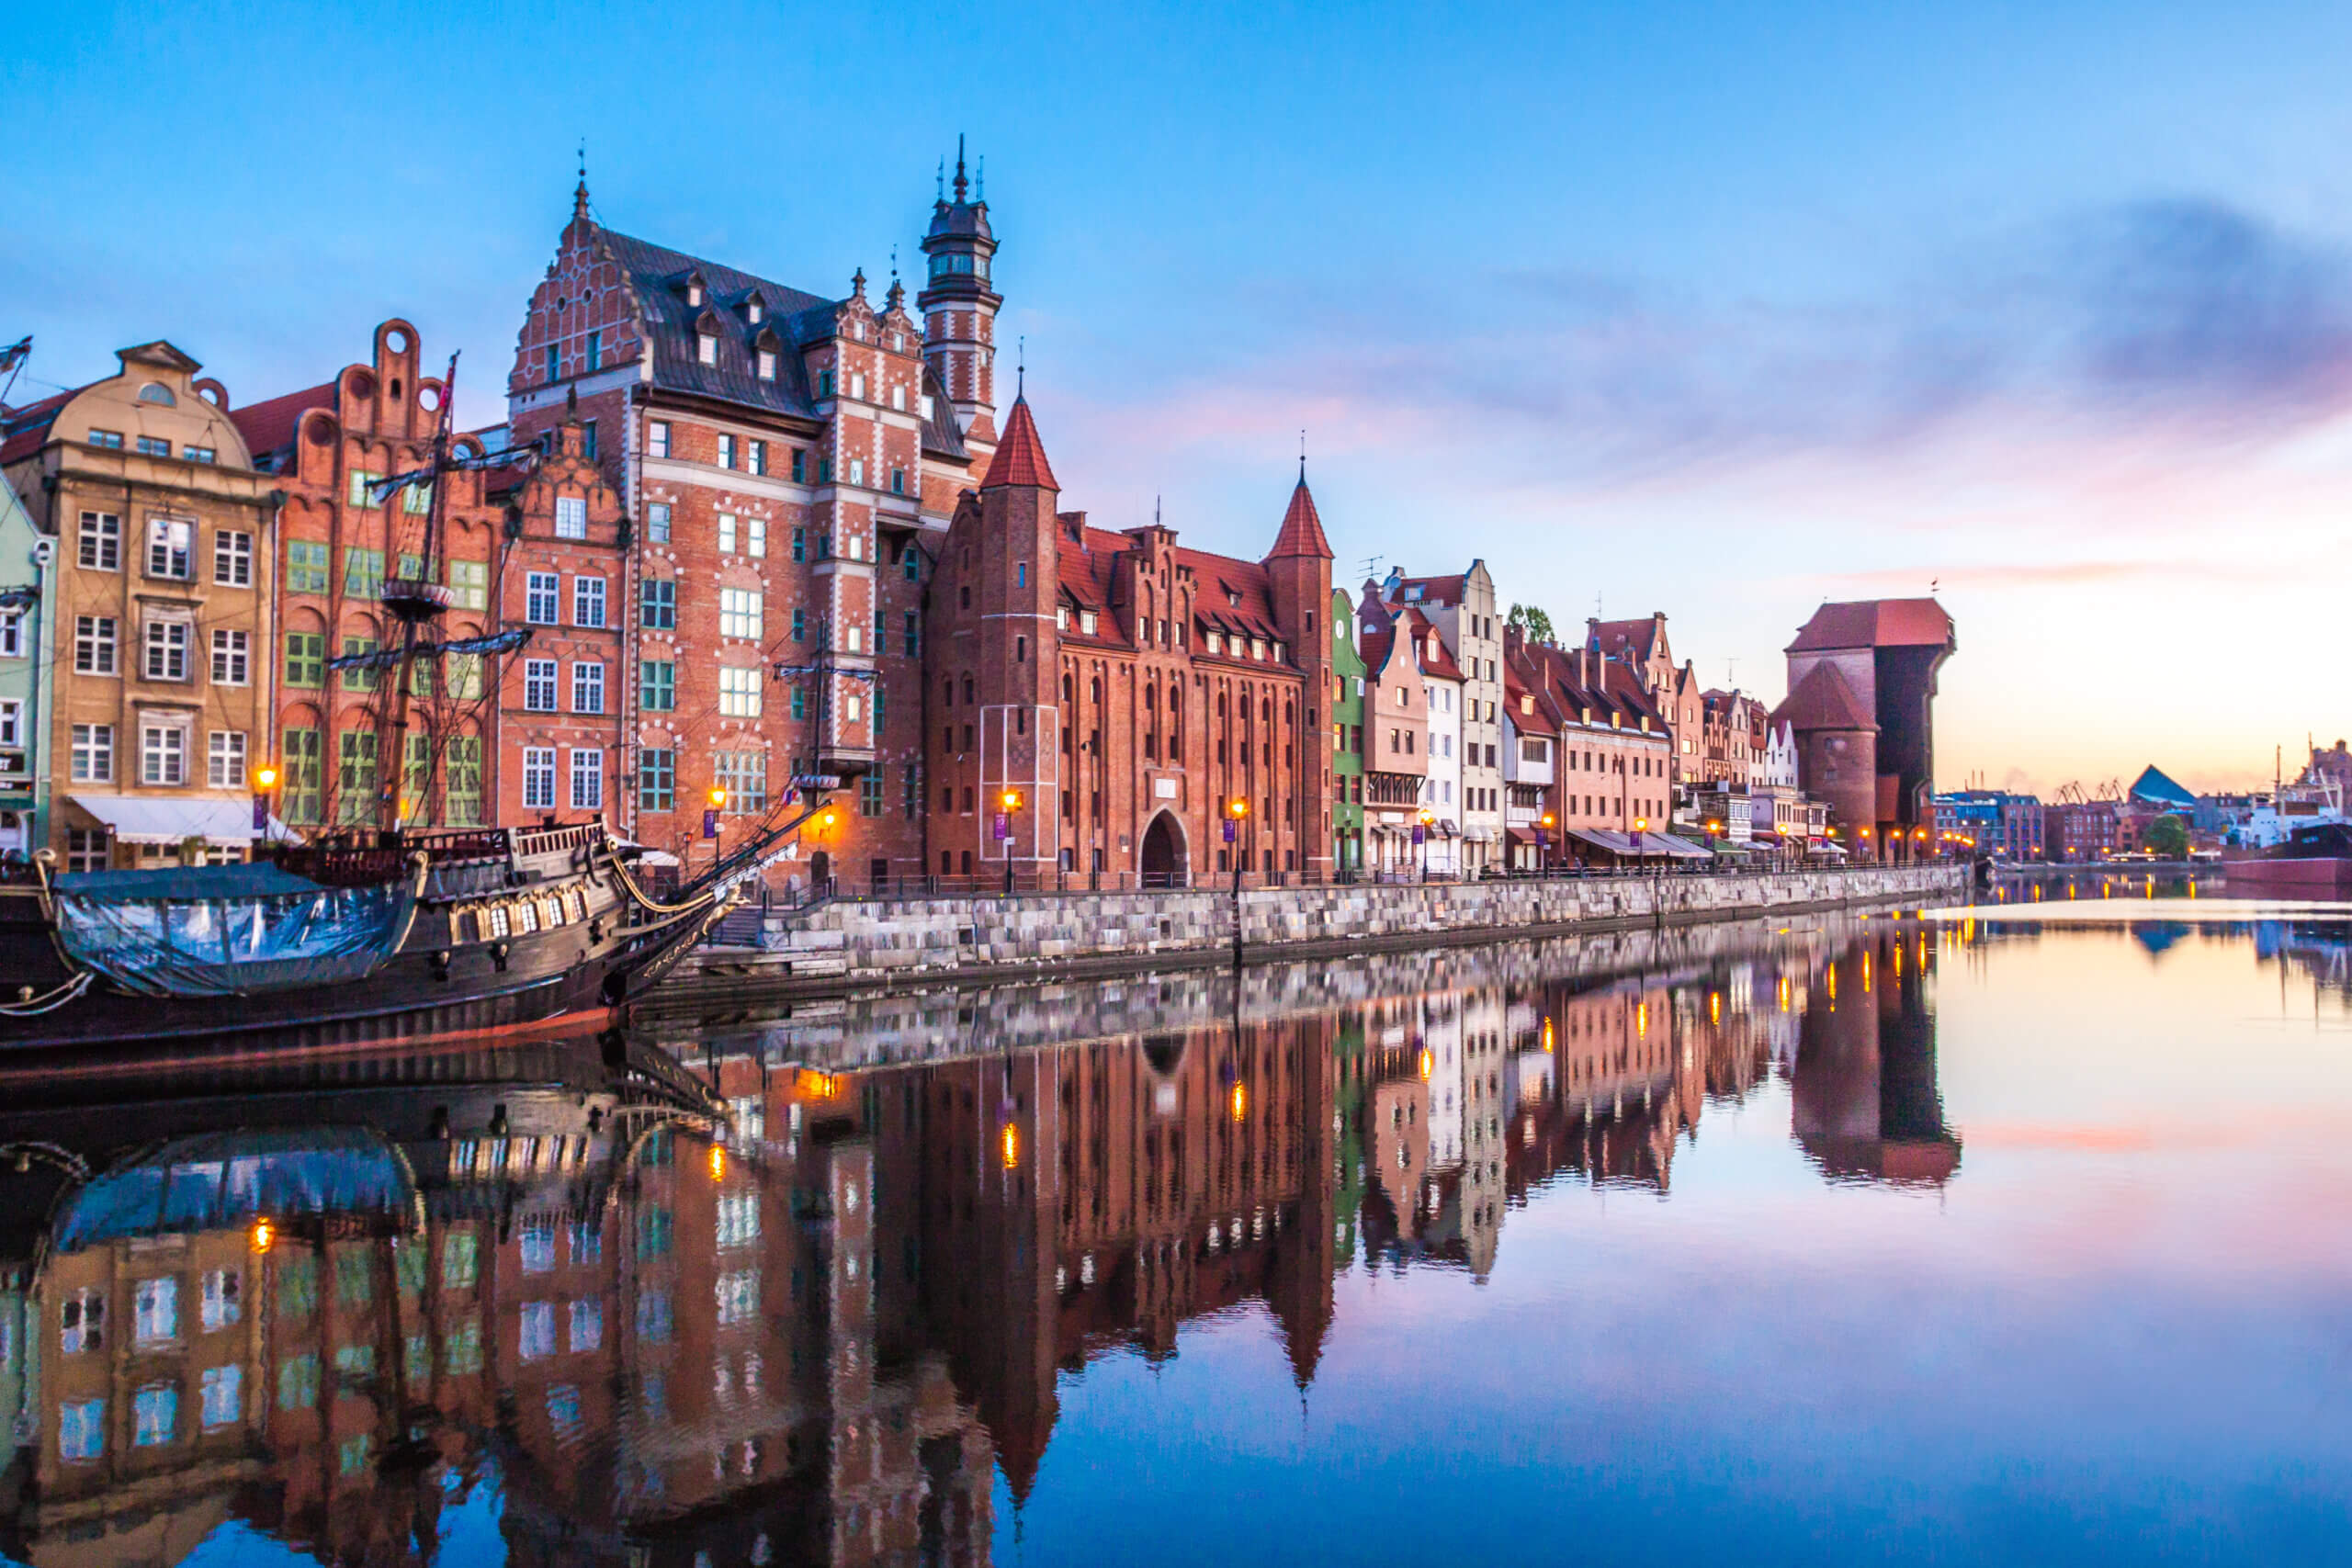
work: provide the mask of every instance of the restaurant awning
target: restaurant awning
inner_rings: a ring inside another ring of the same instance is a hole
[[[1710,851],[1672,835],[1652,832],[1623,833],[1608,829],[1569,829],[1569,835],[1621,857],[1645,858],[1702,859],[1713,858]]]
[[[107,827],[119,843],[176,845],[193,837],[215,847],[245,848],[258,836],[253,827],[253,808],[249,800],[214,796],[169,797],[74,794],[69,796],[71,803]],[[268,838],[274,840],[290,840],[294,835],[274,816],[269,818]]]

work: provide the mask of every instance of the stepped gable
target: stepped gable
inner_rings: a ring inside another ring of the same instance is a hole
[[[244,439],[256,468],[276,471],[277,467],[270,459],[292,446],[303,416],[315,408],[333,412],[337,406],[338,379],[232,410],[229,416]]]

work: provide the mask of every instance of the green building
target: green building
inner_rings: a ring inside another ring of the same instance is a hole
[[[40,533],[6,479],[0,478],[0,854],[11,851],[28,852],[47,842],[48,771],[44,764],[51,616],[44,613],[45,596],[51,592],[52,542]]]
[[[1365,666],[1355,646],[1356,619],[1351,601],[1345,590],[1333,590],[1331,606],[1331,664],[1334,690],[1331,710],[1334,736],[1332,833],[1334,874],[1351,875],[1363,867],[1364,829],[1363,749]]]

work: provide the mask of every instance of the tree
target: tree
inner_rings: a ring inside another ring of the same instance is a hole
[[[1554,627],[1547,614],[1540,607],[1512,604],[1506,617],[1507,626],[1518,629],[1531,641],[1549,643],[1555,640]]]
[[[2145,847],[2152,852],[2165,859],[2176,860],[2187,858],[2189,847],[2188,829],[2178,816],[2167,814],[2156,818],[2149,827],[2144,837]]]

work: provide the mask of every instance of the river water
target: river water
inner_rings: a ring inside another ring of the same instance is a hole
[[[18,1445],[0,1491],[0,1554],[22,1562],[859,1563],[1641,1562],[1734,1554],[1743,1562],[2314,1562],[2352,1559],[2351,910],[2268,908],[2095,880],[1962,910],[1826,917],[1069,987],[1033,987],[650,1021],[637,1038],[458,1043],[398,1058],[220,1066],[167,1086],[117,1083],[0,1109],[0,1394]]]

